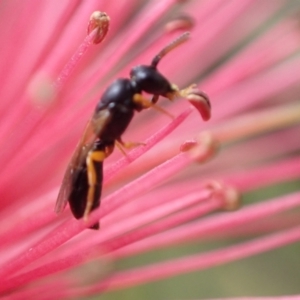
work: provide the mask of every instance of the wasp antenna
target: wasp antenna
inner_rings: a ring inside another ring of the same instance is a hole
[[[165,55],[178,46],[183,43],[189,38],[190,34],[189,32],[184,32],[183,34],[178,37],[161,50],[153,59],[151,63],[151,66],[155,68],[156,68],[159,62]]]

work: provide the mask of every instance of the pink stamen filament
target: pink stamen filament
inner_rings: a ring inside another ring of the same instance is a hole
[[[79,221],[81,222],[72,220],[58,227],[49,234],[44,237],[42,241],[31,248],[11,261],[6,262],[0,270],[0,274],[7,274],[19,271],[21,268],[26,266],[31,262],[41,257],[48,252],[56,248],[89,226],[109,213],[125,204],[128,201],[133,200],[135,196],[148,190],[155,187],[155,185],[162,183],[163,180],[171,176],[192,162],[191,158],[183,152],[144,175],[137,180],[132,182],[103,200],[103,203],[100,209],[95,210],[90,216],[88,222]]]
[[[168,262],[159,263],[144,267],[116,273],[105,282],[97,286],[102,290],[104,284],[107,284],[107,291],[118,289],[126,288],[152,281],[155,281],[173,276],[190,272],[202,270],[240,259],[255,255],[299,241],[300,237],[300,226],[287,230],[248,242],[202,254],[193,255],[180,259],[175,259]]]
[[[270,108],[246,115],[241,116],[230,120],[230,122],[223,124],[221,128],[220,126],[213,130],[213,135],[219,140],[223,142],[229,142],[250,137],[255,134],[261,134],[268,131],[273,130],[280,129],[300,123],[300,104],[296,103],[284,105],[278,107]]]
[[[57,255],[55,260],[47,264],[43,263],[42,267],[33,270],[11,278],[4,284],[6,289],[10,289],[28,283],[41,277],[49,275],[75,266],[84,262],[89,258],[92,258],[99,255],[103,255],[117,249],[158,232],[164,228],[168,228],[184,221],[187,217],[180,216],[170,217],[165,221],[159,222],[156,224],[151,225],[146,228],[133,233],[129,233],[134,229],[163,217],[177,210],[183,209],[184,207],[192,205],[196,202],[209,200],[209,196],[212,192],[205,191],[200,193],[191,195],[183,199],[179,199],[173,203],[169,203],[163,207],[158,208],[140,215],[135,216],[132,220],[125,220],[113,228],[110,228],[98,236],[102,242],[97,241],[97,235],[92,242],[93,245],[79,245],[76,250],[74,255],[74,251],[65,257],[61,258]],[[216,209],[223,205],[222,201],[218,200],[212,202],[212,205],[205,205],[200,208],[202,209],[193,208],[194,218]],[[123,238],[118,236],[126,234]]]

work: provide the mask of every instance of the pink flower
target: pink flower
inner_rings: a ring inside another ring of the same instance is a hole
[[[300,127],[299,84],[300,72],[298,23],[292,13],[300,5],[289,0],[259,1],[246,0],[160,1],[66,1],[11,1],[3,2],[1,12],[1,81],[0,132],[2,143],[0,151],[1,222],[0,291],[4,299],[66,299],[107,293],[107,297],[121,289],[123,298],[127,289],[139,299],[139,285],[148,283],[153,295],[159,293],[161,298],[179,298],[230,297],[248,295],[284,295],[297,293],[299,273],[297,268],[300,261],[283,247],[300,241],[299,213],[296,208],[300,205],[299,181],[300,165],[298,136]],[[153,109],[137,113],[123,137],[125,141],[145,143],[128,152],[126,157],[116,149],[105,161],[102,206],[90,214],[89,221],[75,220],[67,208],[60,216],[53,212],[63,174],[75,146],[103,91],[115,78],[128,77],[132,66],[149,63],[163,47],[186,30],[191,32],[191,39],[168,54],[157,67],[172,82],[182,89],[196,82],[195,91],[203,90],[210,97],[212,118],[204,123],[201,116],[208,120],[206,105],[191,96],[171,102],[160,98],[158,103],[172,118]],[[110,28],[104,41],[106,26],[99,27],[94,18],[87,26],[91,14],[99,9],[110,16]],[[85,229],[99,219],[102,228],[98,231]],[[223,212],[238,208],[240,198],[244,198],[243,207],[233,212]],[[271,258],[268,251],[280,248]],[[261,289],[271,282],[271,289]],[[260,254],[250,260],[239,260]],[[146,256],[153,252],[150,263]],[[167,278],[174,278],[168,286]],[[161,252],[169,255],[161,258]]]

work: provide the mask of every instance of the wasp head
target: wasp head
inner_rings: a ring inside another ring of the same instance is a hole
[[[140,65],[133,68],[130,73],[131,80],[135,83],[138,88],[147,93],[155,95],[164,96],[171,92],[172,92],[172,87],[170,83],[155,67],[146,65]]]

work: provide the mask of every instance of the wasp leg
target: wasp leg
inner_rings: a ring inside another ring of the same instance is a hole
[[[127,157],[127,155],[126,151],[125,151],[123,146],[121,142],[117,140],[116,139],[115,144],[122,154],[126,157]]]
[[[197,92],[195,91],[199,91],[196,84],[191,84],[191,85],[183,89],[177,91],[179,97],[180,96],[186,98],[191,95],[195,93]]]
[[[85,210],[83,216],[86,221],[90,212],[94,210],[100,206],[100,202],[102,189],[103,173],[103,163],[104,159],[108,157],[112,153],[114,149],[114,142],[104,142],[98,139],[94,144],[93,148],[88,154],[86,160],[87,178],[88,189],[87,189]],[[90,227],[92,229],[99,229],[99,222],[98,222]]]
[[[176,97],[181,97],[185,98],[189,100],[194,97],[194,98],[201,97],[206,101],[208,106],[210,107],[210,103],[209,98],[203,91],[199,90],[196,84],[192,84],[189,86],[185,88],[180,90],[175,84],[172,84],[172,89],[173,91],[167,94],[167,98],[171,100],[172,100]]]
[[[161,107],[156,105],[155,102],[159,99],[155,97],[157,96],[153,96],[152,100],[150,101],[141,94],[137,93],[133,95],[133,101],[141,107],[141,111],[143,109],[151,108],[149,107],[153,108],[158,111],[167,115],[173,119],[174,119],[174,116],[167,111],[162,108]]]
[[[154,104],[156,104],[159,98],[159,95],[153,95],[152,100],[151,98],[151,103]]]
[[[147,144],[140,142],[123,142],[120,137],[119,139],[115,140],[115,144],[117,147],[121,152],[124,156],[128,158],[127,154],[125,150],[132,149],[134,148],[142,145],[144,146]]]
[[[122,139],[120,138],[115,141],[116,146],[122,151],[125,147],[125,149],[130,149],[140,146],[145,146],[145,143],[139,142],[126,142],[122,141]]]
[[[83,216],[86,221],[88,217],[88,216],[93,208],[94,205],[97,200],[95,196],[96,196],[97,186],[98,185],[102,183],[102,176],[100,179],[96,168],[99,164],[103,162],[106,157],[105,151],[93,150],[88,153],[86,160],[87,170],[88,183],[89,187],[88,186],[87,200],[85,209],[84,214]]]
[[[178,97],[187,98],[187,99],[194,95],[195,96],[201,96],[207,99],[208,99],[208,96],[203,92],[198,89],[196,84],[192,84],[189,86],[185,88],[180,90],[177,85],[173,84],[171,86],[171,91],[168,93],[166,95],[167,98],[172,101],[176,98]]]

